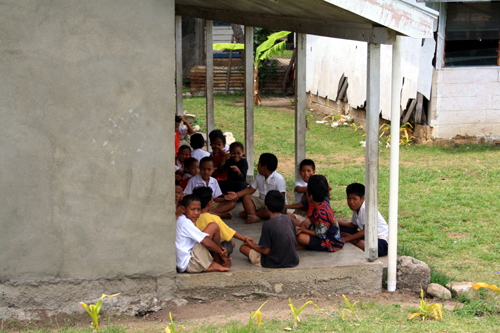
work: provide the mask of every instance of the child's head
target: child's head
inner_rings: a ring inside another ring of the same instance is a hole
[[[210,157],[205,157],[200,160],[200,162],[199,167],[201,176],[203,180],[208,181],[209,179],[212,175],[214,171],[214,162],[212,158]]]
[[[285,205],[285,199],[283,195],[277,190],[272,190],[268,192],[267,193],[265,197],[265,205],[271,213],[278,213],[282,211]]]
[[[215,155],[221,152],[225,146],[226,142],[226,139],[221,130],[217,129],[216,129],[212,131],[211,131],[209,135],[210,142],[212,149],[213,154]]]
[[[197,197],[193,195],[187,195],[182,199],[181,203],[182,209],[182,213],[189,219],[194,223],[196,222],[198,218],[201,213],[201,206],[200,199]]]
[[[363,184],[357,183],[353,183],[349,185],[348,185],[346,189],[348,207],[353,211],[357,211],[358,213],[364,201],[365,197],[365,188]]]
[[[175,130],[177,131],[179,127],[182,120],[181,119],[178,115],[175,115]]]
[[[198,175],[199,171],[199,165],[198,161],[194,158],[193,157],[189,157],[184,160],[184,171],[194,176]]]
[[[192,135],[190,140],[190,144],[193,149],[200,149],[204,146],[205,142],[205,141],[202,134],[198,133],[196,133]]]
[[[186,158],[188,158],[191,152],[191,148],[190,147],[186,145],[182,145],[181,147],[180,145],[177,155],[177,157],[182,164]]]
[[[309,201],[322,202],[324,201],[328,194],[328,183],[322,177],[319,177],[322,175],[314,175],[309,178],[307,189],[307,196]]]
[[[244,147],[242,143],[240,142],[233,142],[230,146],[230,158],[235,162],[239,162],[243,156],[244,152]]]
[[[305,159],[300,163],[299,167],[299,171],[303,181],[307,183],[310,177],[311,176],[315,174],[315,162],[309,159]]]
[[[183,190],[178,180],[176,180],[175,187],[175,199],[176,205],[180,203],[180,199],[182,198]]]
[[[264,171],[266,170],[263,168],[267,168],[267,172],[268,171],[272,173],[277,169],[278,163],[277,157],[274,154],[270,153],[264,153],[260,155],[258,169],[260,174],[262,174],[261,170]]]
[[[326,196],[329,200],[330,198],[330,187],[327,179],[324,175],[320,174],[316,175],[318,178],[326,184],[328,191]]]
[[[198,187],[193,190],[193,195],[199,197],[201,205],[201,209],[205,209],[207,206],[212,200],[212,189],[209,187]]]

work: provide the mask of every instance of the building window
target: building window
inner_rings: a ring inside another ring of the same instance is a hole
[[[445,67],[451,67],[476,66],[500,66],[499,51],[500,27],[500,2],[489,2],[487,3],[448,3],[446,32],[445,43]]]

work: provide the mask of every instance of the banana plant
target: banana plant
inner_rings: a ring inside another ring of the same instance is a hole
[[[98,331],[99,333],[101,332],[99,324],[99,319],[100,317],[99,313],[101,308],[102,300],[103,298],[108,297],[114,297],[120,294],[121,293],[118,293],[113,295],[109,295],[103,294],[99,300],[95,305],[91,304],[87,305],[86,303],[80,301],[80,305],[87,311],[90,316],[91,317],[94,329]]]
[[[253,61],[254,71],[254,105],[261,105],[261,100],[259,95],[258,86],[258,68],[261,61],[269,59],[272,56],[278,56],[282,54],[285,49],[286,44],[286,40],[279,41],[287,36],[292,32],[288,31],[281,31],[270,35],[267,40],[260,44],[256,49]],[[238,43],[235,44],[231,43],[217,43],[213,45],[213,50],[230,50],[235,51],[244,49],[244,44]]]
[[[298,309],[295,307],[290,297],[289,300],[290,304],[289,305],[292,311],[294,318],[294,329],[297,329],[298,325],[298,322],[300,322],[299,314],[300,316],[300,314],[308,304],[311,304],[315,306],[320,312],[324,314],[324,312],[320,309],[318,305],[311,301],[307,301],[303,306]]]
[[[255,318],[256,316],[257,318],[257,324],[260,329],[262,315],[260,311],[261,309],[268,301],[265,301],[258,309],[252,312],[247,326],[247,330],[249,331],[252,323]]]

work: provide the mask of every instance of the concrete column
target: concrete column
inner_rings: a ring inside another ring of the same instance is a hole
[[[207,152],[210,148],[208,140],[208,135],[214,128],[214,101],[213,94],[214,90],[213,67],[213,20],[206,20],[206,41],[205,45],[206,57],[206,115],[207,137]]]
[[[368,48],[367,98],[366,117],[367,128],[366,133],[365,186],[366,227],[365,242],[365,257],[371,261],[377,260],[378,256],[378,227],[377,223],[378,219],[378,178],[379,156],[379,138],[378,134],[380,105],[380,69],[381,59],[380,44],[373,43],[369,43]]]
[[[439,3],[439,12],[438,25],[437,36],[436,55],[436,59],[435,68],[440,69],[444,68],[445,64],[444,60],[445,52],[445,35],[446,31],[447,9],[447,3]]]
[[[182,50],[182,16],[176,15],[175,18],[175,48],[176,76],[176,115],[183,115],[183,83]]]
[[[306,46],[307,48],[306,34],[298,33],[296,35],[297,41],[296,52],[297,56],[296,60],[295,81],[295,156],[296,172],[295,179],[300,180],[300,175],[298,167],[301,161],[306,158]]]
[[[245,57],[245,151],[246,157],[249,167],[247,174],[247,182],[251,182],[254,178],[254,115],[253,92],[253,27],[245,26],[245,51],[244,49]]]
[[[399,180],[399,143],[398,145],[400,135],[399,128],[400,124],[401,106],[402,74],[401,37],[396,37],[396,41],[393,45],[392,70],[391,116],[391,137],[390,158],[390,181],[389,204],[389,223],[388,268],[388,278],[387,287],[390,292],[395,291],[397,278],[396,274],[397,258],[398,217],[398,202]]]

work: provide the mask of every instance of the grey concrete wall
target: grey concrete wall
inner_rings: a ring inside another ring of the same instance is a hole
[[[121,276],[174,274],[175,270],[175,232],[173,176],[174,155],[173,143],[175,103],[174,90],[174,0],[77,1],[73,0],[39,1],[6,0],[0,3],[0,271],[3,284],[8,280],[35,280],[43,278],[86,279]]]

